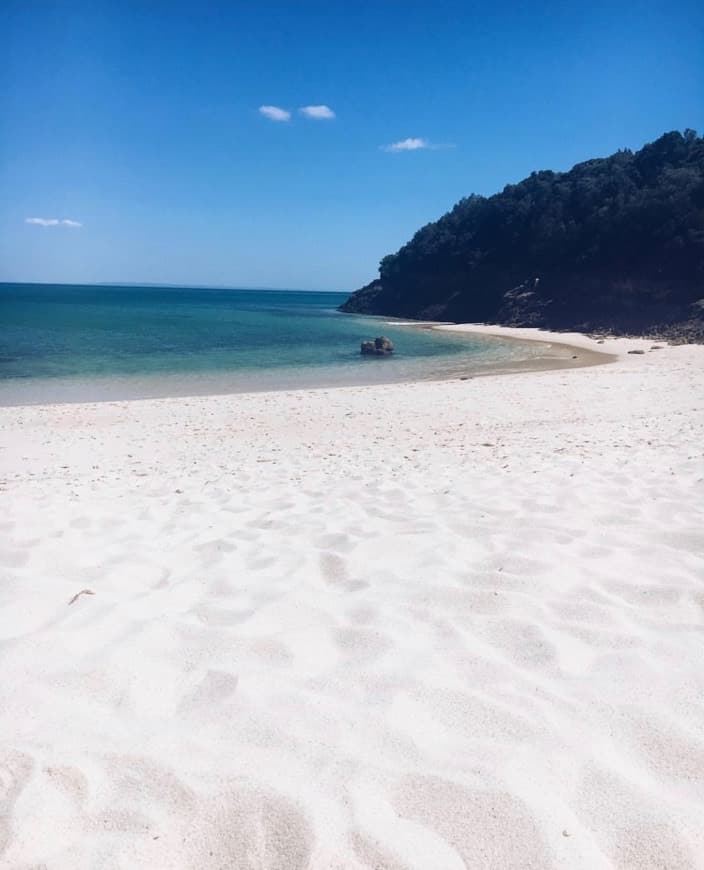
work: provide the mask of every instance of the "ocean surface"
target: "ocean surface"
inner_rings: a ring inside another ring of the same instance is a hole
[[[328,292],[211,289],[179,287],[0,284],[0,404],[8,405],[43,402],[83,401],[407,381],[472,375],[487,370],[515,367],[539,356],[541,346],[444,332],[384,319],[343,314],[335,310],[348,294]],[[389,358],[361,357],[360,341],[383,334],[393,339],[397,351]]]

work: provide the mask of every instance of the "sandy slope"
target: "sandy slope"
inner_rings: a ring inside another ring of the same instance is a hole
[[[611,365],[440,383],[154,401],[0,409],[0,866],[14,868],[434,868],[704,868],[704,348],[684,346],[622,357]],[[615,352],[652,343],[619,341],[601,346]]]

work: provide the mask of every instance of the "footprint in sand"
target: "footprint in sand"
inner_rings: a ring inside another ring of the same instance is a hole
[[[620,778],[616,773],[590,763],[585,768],[576,790],[574,809],[586,828],[592,832],[600,848],[617,868],[666,868],[670,870],[688,870],[701,865],[689,849],[684,822],[668,812],[667,806],[661,801],[657,789],[650,796],[637,786]]]
[[[183,700],[179,706],[180,711],[186,713],[201,709],[211,711],[214,706],[230,698],[236,693],[239,681],[238,675],[229,672],[214,670],[209,670],[198,684]]]
[[[245,787],[226,794],[221,794],[198,804],[193,815],[183,820],[183,849],[186,859],[182,866],[236,868],[240,870],[303,870],[310,866],[310,857],[314,839],[311,825],[304,813],[293,801],[272,791]]]
[[[346,561],[337,554],[329,552],[322,552],[319,557],[319,561],[320,571],[323,578],[327,583],[336,584],[347,580],[348,573]]]
[[[72,798],[77,805],[82,805],[85,801],[88,795],[88,781],[85,775],[78,768],[67,766],[52,766],[45,768],[44,772],[53,785]]]
[[[524,870],[528,868],[548,868],[552,866],[542,835],[530,810],[521,800],[505,792],[489,790],[470,790],[450,781],[431,776],[408,776],[396,788],[394,807],[401,818],[408,819],[433,830],[454,848],[468,868],[500,868],[504,870]]]
[[[12,831],[13,807],[30,778],[34,767],[34,762],[31,757],[22,753],[11,750],[0,754],[0,859],[12,841]]]

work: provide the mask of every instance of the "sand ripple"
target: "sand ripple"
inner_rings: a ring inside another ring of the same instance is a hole
[[[10,868],[377,868],[578,868],[704,868],[704,389],[702,349],[682,347],[627,358],[607,367],[436,384],[1,410],[2,506],[0,546],[0,866]]]

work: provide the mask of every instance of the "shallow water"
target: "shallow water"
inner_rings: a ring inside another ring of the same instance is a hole
[[[382,318],[342,314],[335,310],[346,297],[346,293],[188,288],[0,284],[0,404],[96,400],[390,382],[469,375],[493,368],[513,366],[540,355],[540,347],[490,338],[439,332]],[[384,333],[395,342],[395,354],[383,359],[360,356],[359,341]]]

